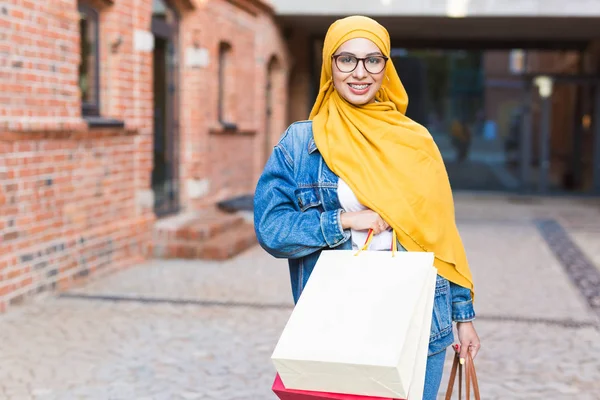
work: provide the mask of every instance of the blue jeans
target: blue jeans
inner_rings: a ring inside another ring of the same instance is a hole
[[[445,350],[428,357],[427,361],[424,392],[422,400],[436,400],[443,374],[446,351]]]

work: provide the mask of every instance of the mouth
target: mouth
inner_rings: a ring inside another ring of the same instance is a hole
[[[369,91],[371,84],[361,84],[349,83],[348,86],[350,88],[351,92],[357,95],[361,95],[365,94]]]

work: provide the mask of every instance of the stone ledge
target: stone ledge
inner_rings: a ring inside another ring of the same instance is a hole
[[[123,120],[98,116],[84,116],[83,119],[91,129],[104,128],[124,128],[125,124]]]
[[[58,129],[38,130],[16,131],[0,131],[0,141],[9,142],[31,140],[74,140],[97,139],[111,137],[134,136],[139,134],[138,130],[133,128],[117,127],[103,127],[99,128],[67,129],[62,130]]]
[[[212,129],[208,132],[212,135],[222,135],[243,136],[252,136],[256,135],[257,131],[255,130],[237,130],[217,129]]]
[[[209,125],[209,134],[214,135],[221,135],[244,136],[252,136],[257,134],[257,129],[244,127],[240,128],[240,127],[232,123],[231,127],[228,125],[219,123]]]

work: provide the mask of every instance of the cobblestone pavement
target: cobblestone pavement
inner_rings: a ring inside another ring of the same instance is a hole
[[[42,296],[29,304],[13,308],[0,318],[0,399],[100,399],[175,399],[253,400],[276,399],[270,390],[274,372],[269,357],[291,311],[292,304],[286,261],[275,260],[257,247],[228,262],[172,261],[154,260],[93,282],[62,297]],[[600,268],[600,204],[592,202],[569,203],[554,200],[532,203],[515,203],[506,198],[457,196],[457,215],[476,281],[478,321],[476,325],[484,345],[476,361],[483,399],[600,399],[600,336],[597,314],[580,291],[587,283],[573,280],[555,253],[556,249],[541,233],[537,219],[557,221],[581,251],[559,248]],[[587,269],[591,282],[596,278]]]

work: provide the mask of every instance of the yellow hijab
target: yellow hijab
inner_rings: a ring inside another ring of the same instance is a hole
[[[435,253],[435,265],[440,275],[457,284],[473,290],[472,277],[462,242],[456,226],[452,193],[442,156],[427,129],[408,118],[405,114],[408,103],[408,96],[391,60],[387,62],[383,83],[376,96],[377,102],[359,106],[351,104],[342,98],[333,87],[331,57],[341,44],[353,38],[366,38],[375,43],[385,56],[390,56],[390,38],[386,29],[374,20],[361,16],[352,16],[334,22],[329,29],[324,42],[320,90],[310,115],[316,144],[328,167],[348,184],[362,204],[376,212],[395,229],[401,244],[409,251],[426,251]]]

